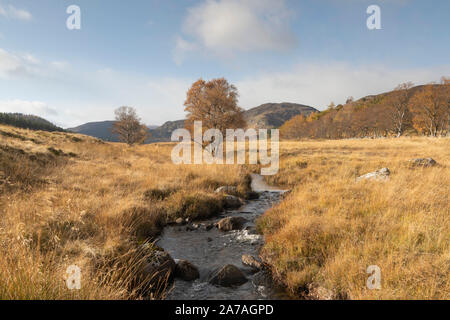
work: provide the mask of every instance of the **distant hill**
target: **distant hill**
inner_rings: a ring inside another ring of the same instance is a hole
[[[115,121],[102,121],[100,122],[90,122],[73,128],[69,128],[66,130],[73,132],[95,137],[103,140],[113,142],[118,142],[119,140],[118,136],[112,132],[113,125]]]
[[[161,126],[150,130],[151,136],[146,142],[148,143],[153,142],[163,142],[170,141],[171,135],[173,131],[179,128],[184,128],[184,124],[185,120],[177,120],[175,121],[169,121],[165,123]]]
[[[49,121],[40,117],[32,115],[27,115],[19,113],[0,113],[0,124],[4,124],[26,129],[37,130],[49,131],[53,132],[54,131],[59,131],[63,133],[64,129],[63,129],[55,125]]]
[[[277,128],[283,125],[287,121],[296,116],[300,114],[307,116],[314,112],[319,112],[314,108],[309,106],[293,103],[288,103],[284,102],[282,103],[267,103],[254,108],[248,110],[244,112],[244,116],[246,120],[249,127],[258,128],[266,128],[268,129]]]
[[[244,111],[244,117],[246,120],[249,127],[256,128],[265,128],[270,129],[279,127],[292,118],[300,114],[307,116],[314,112],[319,112],[314,108],[304,105],[292,103],[267,103],[251,109]],[[169,121],[154,130],[151,130],[152,136],[148,142],[155,142],[170,141],[171,133],[176,129],[184,127],[184,120],[179,120],[175,121]]]
[[[69,128],[66,130],[73,132],[83,134],[101,139],[105,141],[114,142],[119,142],[119,138],[116,134],[112,132],[114,122],[116,121],[112,120],[110,121],[90,122],[73,128]],[[148,126],[149,130],[159,127],[157,126]]]
[[[268,103],[248,110],[244,111],[244,116],[249,126],[253,128],[278,128],[288,120],[297,115],[302,114],[306,116],[314,112],[319,112],[314,108],[300,104],[290,103]],[[68,129],[70,131],[96,137],[106,141],[115,142],[119,141],[118,136],[112,133],[112,127],[115,121],[104,121],[102,122],[90,122],[77,127]],[[158,127],[154,126],[148,126],[151,136],[145,143],[164,142],[170,141],[171,135],[174,130],[184,127],[184,120],[177,120],[175,121],[169,121]]]

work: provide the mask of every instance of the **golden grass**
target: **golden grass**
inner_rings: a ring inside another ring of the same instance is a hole
[[[449,205],[450,183],[450,140],[446,138],[439,139],[425,138],[402,138],[397,139],[321,141],[282,142],[280,148],[281,160],[280,173],[267,179],[272,183],[294,189],[291,194],[278,206],[266,213],[259,221],[259,226],[266,234],[266,243],[262,252],[263,257],[272,265],[274,273],[285,283],[293,294],[307,296],[318,288],[324,288],[333,292],[334,298],[343,299],[450,299],[450,214]],[[387,167],[391,170],[390,181],[354,181],[357,176],[382,168]],[[366,281],[369,275],[365,272],[370,264],[381,267],[381,290],[371,290],[367,288]],[[440,165],[430,168],[409,168],[408,160],[419,157],[433,157]]]
[[[243,194],[249,190],[245,170],[238,166],[215,166],[205,165],[177,166],[171,163],[170,154],[173,144],[160,144],[130,147],[123,144],[104,143],[94,138],[66,133],[52,133],[19,129],[0,125],[0,256],[0,299],[121,299],[140,298],[138,289],[129,287],[133,281],[133,264],[140,264],[133,253],[144,243],[155,239],[165,224],[179,217],[199,218],[214,214],[222,209],[222,196],[213,192],[219,185],[236,185]],[[66,268],[74,263],[82,269],[82,290],[72,291],[67,289],[64,280]]]

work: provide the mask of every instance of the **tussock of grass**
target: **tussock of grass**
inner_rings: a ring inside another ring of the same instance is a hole
[[[177,189],[175,188],[153,188],[146,191],[145,191],[144,195],[145,199],[150,201],[155,200],[164,200],[171,195],[177,191]]]
[[[404,138],[399,139],[285,142],[281,144],[282,162],[279,174],[269,178],[270,182],[294,189],[292,193],[278,206],[269,211],[259,222],[259,228],[265,232],[267,242],[262,252],[265,259],[272,264],[274,273],[297,295],[307,295],[312,288],[322,287],[334,291],[334,298],[353,299],[450,299],[450,212],[449,208],[450,180],[450,139]],[[355,181],[356,176],[387,166],[391,171],[390,181]],[[370,290],[366,287],[367,269],[371,265],[378,265],[381,269],[382,290]],[[433,158],[440,164],[436,167],[411,169],[407,160],[424,156]]]
[[[203,192],[178,192],[169,199],[168,208],[168,215],[174,220],[178,218],[203,219],[213,216],[222,210],[223,206],[222,199],[222,195],[216,195]]]

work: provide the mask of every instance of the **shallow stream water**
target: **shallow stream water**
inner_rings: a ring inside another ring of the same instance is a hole
[[[241,258],[244,253],[257,257],[260,248],[264,242],[263,236],[256,234],[255,229],[255,220],[267,210],[280,201],[281,194],[285,191],[268,186],[264,183],[263,177],[255,174],[252,178],[252,189],[260,194],[259,199],[249,200],[240,208],[236,210],[228,210],[213,218],[195,223],[199,226],[194,230],[186,226],[170,226],[166,227],[157,245],[165,249],[175,260],[184,259],[194,264],[199,270],[200,278],[194,281],[184,281],[176,278],[166,298],[174,300],[180,299],[197,300],[215,299],[219,300],[238,299],[282,299],[287,297],[283,289],[273,282],[269,273],[264,270],[254,274],[251,269],[242,264]],[[233,264],[242,270],[249,281],[241,286],[229,288],[208,284],[208,276],[210,272],[227,264]],[[223,232],[215,228],[207,230],[206,226],[228,216],[235,216],[244,217],[247,221],[242,230]]]

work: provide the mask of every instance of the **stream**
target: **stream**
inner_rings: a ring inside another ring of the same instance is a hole
[[[260,194],[259,199],[249,200],[241,207],[235,210],[226,210],[219,215],[207,220],[196,222],[197,228],[192,230],[186,226],[167,226],[157,244],[170,254],[175,260],[182,259],[189,261],[197,267],[201,277],[194,281],[186,281],[175,279],[172,287],[168,292],[166,299],[173,300],[216,300],[283,299],[288,298],[284,290],[273,282],[270,273],[264,270],[255,273],[248,267],[242,264],[241,259],[243,253],[258,257],[259,250],[264,243],[264,237],[255,233],[255,220],[274,205],[278,203],[284,190],[279,189],[266,185],[261,175],[252,174],[252,189]],[[248,281],[241,286],[229,287],[216,286],[208,283],[208,276],[213,270],[228,264],[234,265],[243,271]],[[224,232],[214,228],[207,230],[206,226],[215,223],[221,219],[230,216],[244,217],[247,221],[241,230]]]

